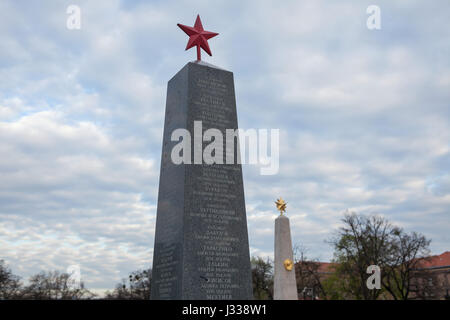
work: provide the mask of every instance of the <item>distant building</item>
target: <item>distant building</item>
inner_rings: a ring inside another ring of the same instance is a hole
[[[417,267],[413,271],[413,276],[410,287],[410,294],[409,299],[418,300],[430,299],[437,300],[445,299],[450,300],[450,250],[441,254],[421,259]],[[297,283],[298,295],[299,299],[304,300],[308,300],[319,299],[322,292],[322,281],[332,275],[336,264],[327,262],[304,261],[302,262],[297,262],[295,266]],[[380,298],[385,299],[389,299],[389,295],[385,294]]]
[[[410,290],[411,290],[411,299],[436,299],[440,300],[445,299],[450,300],[450,251],[446,251],[440,255],[431,256],[420,261],[418,267],[414,271],[414,275]]]

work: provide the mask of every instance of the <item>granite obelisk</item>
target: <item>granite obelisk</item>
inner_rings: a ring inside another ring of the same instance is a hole
[[[151,295],[151,299],[194,299],[205,300],[253,299],[247,226],[241,165],[238,161],[239,143],[237,135],[229,141],[220,140],[230,129],[234,130],[238,129],[233,73],[201,61],[201,48],[211,55],[207,40],[218,34],[204,30],[198,15],[194,27],[177,24],[190,37],[186,50],[197,45],[197,61],[186,64],[168,83],[162,153],[153,261]]]
[[[295,273],[295,266],[293,260],[293,254],[289,218],[283,214],[286,208],[286,204],[283,199],[280,198],[276,203],[277,207],[281,214],[275,219],[275,238],[274,253],[275,257],[274,262],[274,300],[297,300],[298,298],[297,287]]]
[[[194,122],[202,121],[202,132],[214,127],[225,134],[225,129],[237,129],[237,118],[234,89],[233,74],[200,61],[189,63],[169,81],[168,85],[156,226],[151,295],[152,299],[252,299],[251,270],[241,164],[174,164],[171,158],[173,147],[180,141],[172,141],[172,133],[177,129],[187,129],[193,139],[200,132],[194,132]],[[191,149],[191,159],[194,159],[195,149],[201,149],[209,143],[203,142]],[[237,138],[233,144],[237,156],[238,143]]]

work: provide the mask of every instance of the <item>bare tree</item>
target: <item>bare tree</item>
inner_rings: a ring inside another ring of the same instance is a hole
[[[106,292],[105,299],[128,300],[150,300],[151,285],[152,273],[151,268],[147,270],[138,270],[130,273],[128,279],[123,279],[122,282],[117,284],[115,289],[111,292]]]
[[[268,257],[267,261],[260,257],[252,257],[251,261],[253,290],[254,298],[258,300],[273,300],[273,276],[272,272],[273,268],[273,264]]]
[[[366,281],[368,276],[366,272],[368,266],[372,265],[376,265],[380,267],[384,266],[386,259],[390,254],[391,247],[390,242],[394,234],[400,232],[399,228],[394,227],[385,219],[379,216],[368,216],[358,215],[354,213],[346,213],[342,221],[345,225],[339,229],[337,237],[331,241],[335,249],[335,259],[339,266],[338,271],[343,275],[342,280],[347,287],[348,292],[356,299],[373,300],[378,298],[381,290],[369,290],[366,285]]]
[[[424,236],[414,232],[407,234],[400,230],[393,235],[390,245],[391,247],[390,253],[384,266],[384,275],[382,278],[383,285],[395,300],[407,300],[412,292],[417,296],[425,296],[430,288],[426,285],[421,285],[428,283],[433,276],[429,273],[418,272],[421,263],[427,260],[430,252],[428,248],[431,241]],[[426,281],[418,280],[424,277]],[[413,280],[416,284],[413,286]]]
[[[337,237],[331,241],[335,249],[335,260],[339,265],[337,269],[342,285],[354,299],[377,299],[385,290],[395,299],[408,299],[411,292],[411,282],[414,276],[413,270],[417,267],[417,258],[427,255],[430,241],[423,236],[416,233],[407,234],[402,229],[392,225],[385,218],[374,215],[370,216],[358,215],[354,213],[346,213],[342,221],[345,225],[339,229]],[[366,270],[369,265],[377,265],[381,270],[382,290],[368,289],[366,284],[367,276]]]
[[[82,282],[79,287],[73,287],[71,284],[70,275],[66,273],[61,273],[57,271],[51,272],[42,272],[29,278],[29,285],[24,288],[23,293],[23,299],[50,300],[69,300],[90,299],[96,296],[85,288]]]
[[[13,274],[11,270],[8,268],[3,260],[0,260],[0,300],[14,299],[18,299],[21,297],[21,293],[22,285],[19,277]]]

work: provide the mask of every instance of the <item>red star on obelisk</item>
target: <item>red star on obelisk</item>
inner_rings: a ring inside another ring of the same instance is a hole
[[[201,52],[200,47],[207,53],[212,56],[207,40],[214,37],[218,35],[218,33],[210,32],[203,29],[202,23],[198,14],[193,28],[182,24],[176,24],[189,36],[189,40],[185,50],[187,50],[197,45],[197,60],[201,61]]]

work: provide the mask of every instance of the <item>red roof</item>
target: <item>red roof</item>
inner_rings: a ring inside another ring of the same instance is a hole
[[[428,268],[437,267],[450,266],[450,251],[446,251],[440,255],[431,256],[425,259],[421,259],[420,264],[420,268]]]
[[[430,268],[437,267],[450,266],[450,251],[447,251],[443,253],[442,254],[420,259],[421,260],[418,266],[416,267],[421,268]],[[318,271],[320,273],[330,273],[334,272],[334,266],[336,265],[335,263],[327,262],[314,262],[318,264],[319,264]]]
[[[317,273],[330,273],[334,272],[334,268],[332,268],[336,265],[335,263],[327,262],[306,261],[304,262],[308,263],[313,263],[317,265],[318,265]],[[297,262],[297,264],[301,264],[303,262]]]
[[[421,260],[416,268],[430,268],[437,267],[450,266],[450,251],[447,251],[441,254],[420,259]],[[330,273],[334,272],[335,263],[327,262],[313,262],[319,264],[317,271],[320,273]],[[297,262],[300,263],[302,262]]]

